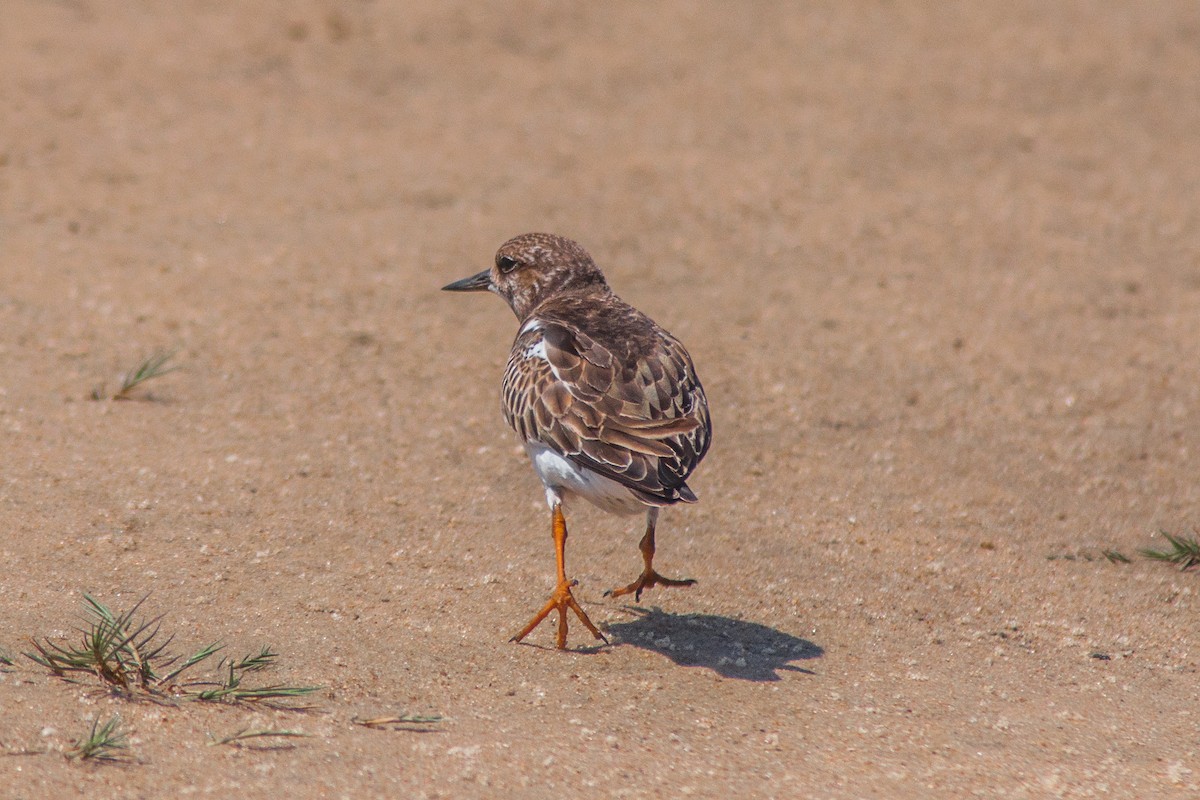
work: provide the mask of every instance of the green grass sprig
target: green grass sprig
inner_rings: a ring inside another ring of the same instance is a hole
[[[119,389],[110,396],[106,393],[106,385],[102,383],[94,387],[90,395],[92,400],[110,399],[115,400],[130,400],[133,391],[145,383],[179,369],[178,365],[167,366],[169,362],[175,355],[175,351],[158,351],[148,357],[135,367],[124,374]]]
[[[1102,560],[1115,564],[1129,564],[1132,560],[1116,549],[1108,548],[1097,551],[1081,550],[1075,553],[1053,554],[1045,556],[1048,561],[1075,561],[1096,562]]]
[[[174,637],[160,638],[162,616],[140,621],[136,617],[146,598],[138,601],[129,611],[117,613],[85,592],[85,626],[77,629],[81,636],[78,644],[43,639],[31,641],[34,651],[25,653],[26,657],[60,677],[71,679],[77,675],[93,675],[115,692],[127,696],[138,694],[152,699],[218,701],[237,703],[280,700],[312,694],[324,687],[274,685],[259,687],[243,686],[245,674],[259,672],[274,665],[278,655],[267,646],[238,660],[223,658],[217,664],[218,677],[213,680],[180,680],[183,673],[201,664],[223,649],[220,643],[211,643],[184,659],[167,651]]]
[[[1145,558],[1177,564],[1181,570],[1187,570],[1200,565],[1200,541],[1195,537],[1174,536],[1164,530],[1158,531],[1168,542],[1171,547],[1161,550],[1150,548],[1139,549],[1139,553]]]
[[[120,717],[115,715],[103,724],[98,717],[93,723],[89,734],[76,742],[73,747],[64,753],[67,758],[104,763],[124,763],[130,759],[127,733],[121,730]]]

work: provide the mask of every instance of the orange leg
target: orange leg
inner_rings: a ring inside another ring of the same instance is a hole
[[[556,550],[557,570],[557,585],[549,600],[538,613],[522,630],[512,637],[511,641],[519,642],[532,631],[554,610],[558,610],[558,625],[556,642],[558,649],[565,649],[568,631],[567,616],[567,608],[574,612],[593,635],[607,644],[607,640],[593,624],[574,598],[570,588],[577,582],[567,580],[565,572],[565,544],[567,536],[566,522],[559,505],[554,505],[552,512],[552,530]]]
[[[668,587],[692,586],[697,582],[693,579],[669,579],[658,574],[653,568],[652,564],[655,551],[655,529],[657,518],[657,508],[648,511],[647,522],[647,529],[639,545],[644,560],[644,569],[638,579],[624,587],[610,590],[605,592],[605,596],[618,597],[631,593],[635,593],[635,601],[640,601],[640,596],[643,591],[657,585]]]

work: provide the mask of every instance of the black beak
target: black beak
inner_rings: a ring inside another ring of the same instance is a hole
[[[477,274],[454,282],[441,288],[445,291],[482,291],[491,289],[491,279],[490,270],[485,270]]]

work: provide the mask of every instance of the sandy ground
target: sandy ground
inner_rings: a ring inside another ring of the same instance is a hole
[[[1194,3],[657,3],[555,4],[128,2],[5,0],[0,29],[0,641],[17,663],[0,673],[0,795],[6,798],[325,797],[1188,797],[1200,789],[1198,576],[1136,557],[1137,549],[1200,525],[1200,11]],[[576,629],[571,653],[554,652],[548,625],[517,646],[507,641],[550,592],[554,560],[541,490],[498,411],[499,380],[516,321],[496,297],[443,295],[437,287],[487,266],[498,243],[525,230],[551,230],[583,241],[620,292],[688,343],[713,405],[716,443],[692,483],[703,502],[663,515],[658,565],[700,581],[693,589],[650,592],[636,608],[600,596],[638,571],[637,523],[574,509],[568,563],[584,603],[615,644],[598,650]],[[21,656],[30,637],[69,635],[85,591],[123,609],[145,595],[182,652],[219,638],[236,654],[273,644],[281,663],[265,680],[325,685],[314,712],[130,702],[53,678]],[[134,736],[131,766],[88,766],[61,756],[94,720],[117,712]],[[89,392],[156,350],[176,348],[180,370],[149,384],[135,402],[90,401]],[[249,726],[306,731],[288,750],[209,747],[209,741]],[[351,719],[409,712],[445,716],[425,732],[363,729]],[[1134,563],[1108,563],[1101,549],[1122,550]]]

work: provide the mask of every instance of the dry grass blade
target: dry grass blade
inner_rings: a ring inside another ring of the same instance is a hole
[[[229,744],[237,745],[246,740],[266,738],[310,738],[310,735],[301,731],[283,729],[279,730],[269,729],[244,729],[221,739],[210,742],[210,746]]]
[[[443,721],[443,717],[436,715],[414,715],[387,716],[365,719],[355,717],[351,719],[352,723],[360,726],[378,728],[401,724],[431,724]]]
[[[94,721],[89,735],[77,741],[73,747],[65,753],[66,758],[109,763],[120,763],[129,760],[127,734],[120,730],[120,717],[116,715],[101,725],[99,718]]]
[[[1149,559],[1164,561],[1178,565],[1182,571],[1200,565],[1200,541],[1195,537],[1174,536],[1164,530],[1158,531],[1168,542],[1172,546],[1168,549],[1160,550],[1149,548],[1139,550],[1140,554]]]
[[[22,756],[33,756],[44,755],[50,752],[49,748],[43,747],[44,748],[34,749],[27,748],[21,749],[6,749],[0,752],[0,755],[17,757]]]

